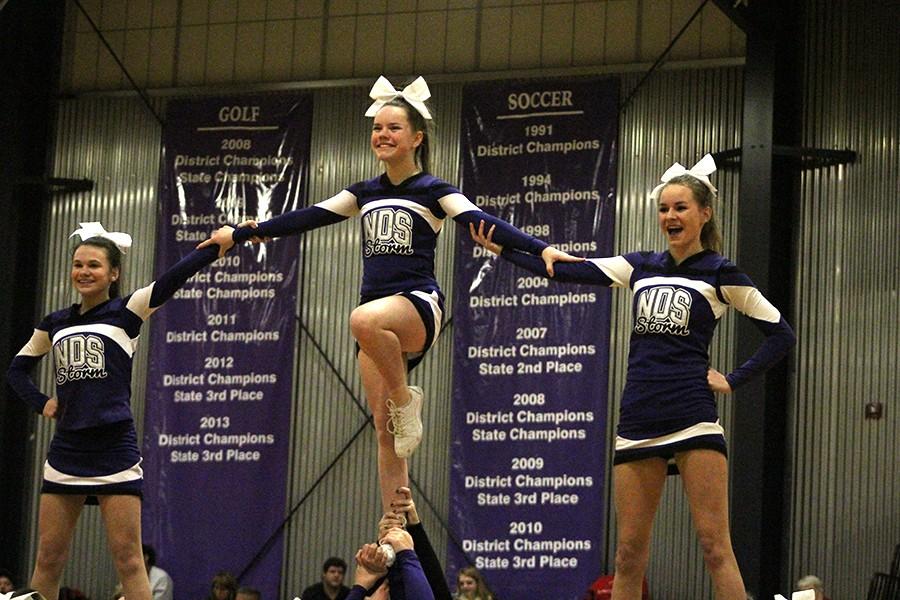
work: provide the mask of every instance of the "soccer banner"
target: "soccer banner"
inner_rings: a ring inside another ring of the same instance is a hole
[[[448,574],[470,564],[476,565],[499,598],[525,598],[552,585],[553,599],[578,599],[600,573],[604,535],[608,365],[609,355],[610,292],[607,288],[555,283],[492,256],[462,234],[457,248],[454,305],[454,374],[450,496]],[[607,80],[552,80],[479,84],[465,88],[462,112],[462,192],[481,208],[572,254],[591,257],[611,255],[613,247],[615,194],[618,82]]]
[[[237,248],[193,277],[151,320],[149,368],[143,442],[145,488],[142,537],[157,550],[157,562],[173,577],[177,598],[204,598],[215,573],[224,569],[242,577],[240,584],[259,588],[265,598],[277,598],[282,556],[280,536],[271,537],[284,519],[295,340],[295,307],[299,273],[298,244],[284,242]],[[174,100],[168,105],[161,167],[156,272],[161,274],[219,227],[252,218],[260,221],[302,206],[309,151],[311,98],[297,95],[263,95]]]

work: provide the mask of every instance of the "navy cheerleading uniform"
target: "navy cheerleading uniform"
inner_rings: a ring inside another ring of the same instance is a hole
[[[361,218],[363,271],[360,304],[392,295],[402,295],[410,300],[422,318],[426,331],[426,342],[422,352],[408,355],[408,365],[411,370],[437,339],[443,318],[443,296],[434,274],[436,240],[447,216],[464,226],[484,221],[495,226],[494,239],[499,243],[538,256],[548,244],[520,231],[506,222],[480,210],[455,187],[429,173],[418,173],[394,186],[386,174],[351,185],[333,197],[309,207],[289,212],[259,224],[258,228],[240,227],[233,232],[233,240],[240,244],[254,237],[277,237],[300,233],[342,221],[357,214]]]
[[[615,449],[615,464],[655,456],[671,459],[675,452],[697,448],[710,448],[726,454],[724,431],[719,422],[714,394],[708,386],[709,346],[718,320],[730,305],[749,317],[765,336],[763,343],[746,362],[725,376],[732,390],[738,389],[747,380],[769,368],[785,356],[795,342],[794,332],[779,312],[735,265],[714,251],[704,250],[677,264],[669,253],[636,252],[609,258],[594,258],[578,263],[555,263],[555,281],[631,288],[633,317],[626,383],[623,393]],[[538,275],[545,275],[543,262],[513,250],[503,249],[502,257]]]
[[[83,494],[94,504],[97,495],[127,494],[140,496],[142,487],[141,461],[130,403],[132,363],[143,322],[192,276],[218,257],[218,245],[191,252],[153,283],[125,297],[111,299],[81,314],[79,304],[54,312],[42,319],[28,342],[13,360],[7,372],[8,381],[18,395],[40,414],[49,398],[36,387],[28,374],[46,353],[53,351],[56,394],[58,401],[57,424],[44,467],[42,493]]]

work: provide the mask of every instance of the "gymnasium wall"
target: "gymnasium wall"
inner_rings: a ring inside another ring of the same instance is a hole
[[[900,187],[900,26],[900,6],[895,2],[808,1],[806,25],[801,40],[805,45],[803,146],[857,152],[858,160],[852,164],[802,171],[800,213],[796,238],[795,325],[799,337],[790,423],[793,479],[790,483],[790,578],[814,572],[825,580],[830,598],[864,598],[873,572],[889,572],[894,549],[900,542],[900,376],[900,217],[896,208]],[[882,402],[885,415],[878,421],[863,418],[868,402]]]
[[[857,149],[861,158],[855,165],[803,171],[796,247],[795,314],[789,316],[798,333],[790,413],[790,563],[784,567],[786,582],[812,571],[824,579],[833,600],[862,597],[871,571],[888,569],[892,546],[900,541],[900,429],[891,399],[898,398],[898,218],[894,205],[900,186],[897,43],[888,36],[889,18],[876,25],[884,35],[873,38],[869,19],[850,1],[808,0],[808,23],[797,41],[806,47],[804,136],[807,146]],[[457,181],[461,86],[478,78],[619,75],[624,99],[699,3],[692,0],[621,0],[573,2],[479,0],[335,2],[204,0],[81,1],[141,87],[152,89],[152,104],[164,117],[166,98],[184,94],[294,91],[314,95],[309,191],[311,203],[379,170],[368,149],[367,91],[377,74],[425,75],[431,83],[437,128],[434,172],[451,181]],[[318,579],[322,558],[334,554],[350,557],[361,542],[372,537],[378,514],[373,434],[366,428],[353,399],[362,399],[347,323],[359,280],[358,225],[351,221],[311,233],[300,242],[304,269],[295,370],[288,507],[303,501],[287,530],[282,597],[290,597]],[[63,73],[64,100],[59,114],[53,176],[93,178],[94,192],[54,196],[45,226],[50,243],[39,250],[45,287],[38,307],[41,314],[74,301],[67,281],[67,236],[79,219],[99,220],[136,237],[126,268],[126,289],[152,279],[160,126],[135,95],[74,4],[69,2]],[[705,152],[740,147],[743,35],[711,4],[676,46],[669,66],[646,82],[620,117],[616,249],[621,251],[664,247],[646,193],[671,162],[691,163]],[[442,558],[447,536],[439,524],[447,513],[452,324],[412,379],[427,389],[426,440],[410,463],[418,501],[433,541]],[[671,478],[657,516],[648,578],[655,598],[703,598],[712,596],[678,479]],[[64,580],[81,586],[94,598],[107,596],[116,582],[96,509],[84,513]],[[624,379],[630,304],[625,293],[614,293],[610,406],[613,418]],[[726,255],[736,247],[735,228],[740,211],[737,171],[718,172]],[[732,367],[734,316],[728,315],[714,340],[713,365]],[[438,277],[452,301],[453,226],[440,238]],[[147,359],[145,339],[136,355],[133,405],[141,432]],[[49,424],[39,421],[33,439],[32,491],[39,489],[40,461],[52,433]],[[612,572],[614,521],[609,513],[597,518],[608,533],[607,562],[597,572]],[[887,407],[882,421],[863,421],[863,404],[879,398]],[[36,494],[30,500],[29,570],[35,553]],[[731,432],[730,398],[719,402],[724,426]],[[878,51],[862,51],[866,39],[880,39]],[[229,540],[197,540],[197,551]],[[50,390],[49,368],[44,364],[41,386]],[[346,445],[347,452],[325,472]]]

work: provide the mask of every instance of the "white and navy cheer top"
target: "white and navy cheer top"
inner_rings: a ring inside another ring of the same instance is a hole
[[[795,343],[795,334],[780,313],[735,265],[714,251],[704,250],[677,264],[669,253],[636,252],[609,258],[593,258],[581,263],[555,263],[555,281],[630,288],[633,292],[633,315],[626,385],[623,394],[618,435],[626,440],[648,439],[686,430],[698,435],[722,430],[695,426],[702,423],[717,423],[714,396],[708,386],[709,347],[716,325],[729,305],[750,318],[766,337],[755,353],[743,364],[725,376],[733,390],[779,361]],[[504,249],[502,256],[538,275],[545,275],[543,262],[521,253]]]
[[[194,274],[218,258],[218,245],[213,245],[190,253],[151,284],[125,297],[111,299],[81,314],[79,303],[53,313],[43,318],[29,341],[13,360],[7,374],[8,381],[18,395],[40,413],[49,397],[38,389],[29,376],[30,369],[52,349],[54,358],[54,377],[58,402],[57,431],[78,430],[132,420],[130,404],[132,361],[143,322]]]
[[[450,184],[430,174],[419,173],[394,186],[385,174],[350,186],[333,197],[309,207],[289,212],[259,224],[259,228],[241,227],[234,231],[233,238],[236,243],[244,242],[254,236],[276,237],[303,232],[341,221],[358,214],[361,218],[362,237],[363,277],[361,295],[365,298],[381,297],[409,290],[439,291],[434,272],[434,262],[436,242],[445,218],[449,216],[462,225],[483,221],[496,226],[494,238],[497,242],[532,254],[540,254],[547,244],[482,211]]]

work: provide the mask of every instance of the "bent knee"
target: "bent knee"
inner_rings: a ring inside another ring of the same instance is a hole
[[[363,341],[369,336],[380,329],[379,322],[377,316],[370,311],[364,310],[361,306],[351,311],[350,320],[350,328],[353,335],[358,341]]]
[[[120,575],[132,575],[145,569],[142,554],[136,554],[132,548],[122,549],[111,549],[112,556],[116,569]]]
[[[710,570],[716,570],[735,561],[733,551],[727,535],[724,535],[720,532],[701,532],[699,535],[699,541],[703,553],[704,561]]]
[[[68,548],[66,547],[51,545],[42,545],[39,549],[36,556],[36,569],[48,573],[61,573],[68,559]]]
[[[649,557],[649,544],[645,544],[625,541],[619,541],[616,548],[615,561],[616,571],[629,572],[643,571]]]

